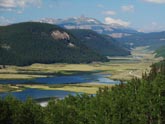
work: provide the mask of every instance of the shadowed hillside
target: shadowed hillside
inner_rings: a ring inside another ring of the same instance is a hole
[[[110,56],[123,56],[130,55],[130,51],[122,46],[122,45],[119,44],[121,43],[116,43],[116,41],[112,38],[108,36],[99,34],[91,30],[74,29],[71,30],[71,31],[78,39],[82,39],[79,41],[95,51],[103,55]]]

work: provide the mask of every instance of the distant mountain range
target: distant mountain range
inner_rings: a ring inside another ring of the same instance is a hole
[[[59,19],[47,18],[39,20],[38,21],[43,23],[47,23],[56,24],[64,28],[69,29],[86,29],[95,31],[100,34],[108,35],[116,39],[117,43],[122,44],[123,44],[129,48],[140,46],[149,46],[150,48],[150,49],[154,50],[165,44],[165,33],[163,32],[157,32],[147,33],[139,32],[131,28],[126,27],[119,25],[112,24],[110,25],[104,24],[96,19],[82,16],[80,17],[76,17],[65,19]]]
[[[110,25],[104,24],[96,19],[82,16],[80,17],[76,17],[65,19],[61,19],[45,18],[37,21],[44,23],[47,23],[54,24],[58,25],[67,29],[87,29],[95,31],[101,34],[105,34],[111,36],[115,38],[120,38],[124,36],[128,36],[133,34],[138,33],[136,30],[119,25],[113,24]]]
[[[111,37],[102,35],[97,33],[93,31],[85,30],[70,30],[64,29],[56,25],[49,24],[45,23],[31,22],[25,22],[27,23],[22,23],[5,26],[0,26],[0,65],[29,65],[35,63],[47,63],[45,64],[52,63],[89,63],[95,61],[102,61],[104,62],[109,60],[105,56],[125,55],[129,55],[130,53],[128,50],[116,44]]]
[[[150,46],[148,47],[152,50],[155,50],[165,45],[165,31],[161,32],[157,32],[147,33],[140,33],[134,34],[130,36],[126,36],[121,38],[117,38],[116,40],[127,45],[132,47],[143,46]]]
[[[8,26],[0,26],[0,65],[29,65],[35,63],[89,63],[95,61],[108,61],[107,56],[125,56],[130,55],[130,48],[141,46],[149,46],[150,49],[155,50],[157,49],[158,56],[164,55],[164,48],[160,46],[165,46],[165,32],[142,33],[135,30],[117,25],[106,25],[102,23],[95,19],[86,17],[80,17],[78,18],[71,18],[63,20],[61,19],[43,19],[38,22],[28,22],[10,25]],[[110,36],[115,36],[115,39]]]

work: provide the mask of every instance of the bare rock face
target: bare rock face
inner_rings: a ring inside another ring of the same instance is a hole
[[[5,44],[0,44],[0,48],[2,48],[8,50],[11,48],[9,45]]]
[[[70,38],[69,34],[65,32],[61,32],[58,30],[54,31],[51,33],[51,35],[55,40],[70,40]]]
[[[68,43],[68,47],[73,48],[77,47],[72,43]]]
[[[121,38],[126,36],[130,36],[132,34],[122,33],[113,33],[108,36],[110,36],[114,38]]]

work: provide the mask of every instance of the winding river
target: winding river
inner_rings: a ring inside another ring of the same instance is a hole
[[[38,78],[31,80],[0,80],[0,84],[33,84],[31,83],[36,84],[69,84],[86,83],[93,82],[97,83],[112,84],[118,84],[121,82],[119,81],[115,81],[108,78],[107,77],[111,75],[100,74],[96,73],[97,74],[91,74],[85,75],[87,74],[79,75],[62,76],[58,76],[43,78]],[[71,94],[71,95],[75,95],[77,93],[72,92],[64,91],[53,90],[55,91],[46,90],[32,89],[27,89],[20,92],[11,92],[1,93],[0,96],[3,97],[4,97],[10,94],[21,100],[25,101],[27,97],[30,97],[34,99],[47,98],[54,97],[63,98],[68,95]]]

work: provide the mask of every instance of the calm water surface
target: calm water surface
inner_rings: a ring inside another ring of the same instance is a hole
[[[90,74],[88,75],[83,75],[65,76],[51,77],[43,78],[39,78],[31,80],[0,80],[0,84],[25,84],[29,83],[42,84],[74,84],[79,83],[94,82],[98,83],[113,84],[118,84],[121,82],[119,81],[115,81],[108,78],[107,77],[111,75],[97,74]],[[63,98],[68,95],[71,94],[71,95],[75,95],[77,93],[64,91],[59,91],[53,90],[55,91],[46,90],[30,89],[26,89],[26,90],[19,92],[12,92],[8,93],[8,92],[0,94],[1,97],[4,97],[10,94],[14,96],[19,99],[24,101],[27,97],[30,97],[34,99],[45,98],[54,97]]]
[[[42,84],[74,84],[78,83],[93,82],[101,83],[112,84],[118,84],[121,82],[119,81],[115,81],[108,78],[107,77],[111,75],[99,74],[90,74],[88,75],[82,75],[66,76],[60,76],[39,78],[34,79],[30,80],[0,80],[0,84],[25,84],[29,83]]]
[[[1,93],[0,95],[1,97],[5,97],[11,94],[13,96],[23,101],[24,101],[29,97],[35,99],[48,98],[55,97],[59,98],[63,98],[68,95],[70,94],[71,95],[76,95],[76,93],[72,92],[64,91],[52,90],[54,91],[49,90],[45,90],[33,89],[28,89],[24,90],[20,92],[11,92]]]

